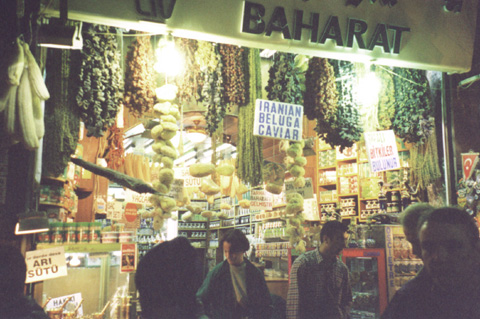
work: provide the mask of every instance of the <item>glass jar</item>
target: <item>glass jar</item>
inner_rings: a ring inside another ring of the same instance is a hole
[[[64,242],[67,244],[75,244],[77,241],[77,223],[66,223],[65,225]]]
[[[51,232],[51,242],[54,244],[63,244],[64,242],[64,223],[60,222],[55,222],[50,224]]]
[[[89,241],[89,227],[90,223],[88,222],[81,222],[77,223],[77,243],[88,243]]]
[[[101,229],[102,223],[100,222],[93,222],[95,223],[90,223],[89,232],[89,242],[92,243],[100,243],[101,233]]]

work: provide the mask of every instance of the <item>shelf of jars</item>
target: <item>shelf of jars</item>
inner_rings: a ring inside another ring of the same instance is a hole
[[[358,217],[360,222],[365,222],[369,216],[375,215],[381,211],[396,213],[402,211],[400,193],[404,172],[403,167],[409,167],[409,151],[404,147],[398,146],[401,169],[375,173],[370,171],[365,145],[361,143],[356,143],[350,148],[346,148],[341,153],[338,147],[333,149],[318,138],[317,149],[317,187],[319,202],[320,220],[325,223],[327,216],[336,211],[345,219]],[[386,198],[385,207],[378,207],[378,200],[381,193],[380,180],[385,185],[383,191]]]

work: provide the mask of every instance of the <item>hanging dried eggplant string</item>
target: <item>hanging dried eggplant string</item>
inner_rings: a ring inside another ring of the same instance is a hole
[[[424,143],[433,132],[434,126],[433,110],[429,86],[425,71],[400,68],[395,68],[393,72],[397,75],[394,78],[396,107],[392,127],[396,134],[406,142],[411,143]]]
[[[78,84],[79,88],[76,97],[76,102],[80,110],[80,115],[85,124],[87,131],[87,136],[91,136],[100,137],[108,127],[114,124],[119,106],[122,102],[123,96],[123,75],[121,67],[120,54],[118,48],[116,36],[107,33],[111,27],[96,25],[87,25],[84,29],[88,30],[83,34],[84,40],[84,44],[81,53],[82,59],[82,63],[78,78]]]
[[[255,103],[256,99],[261,98],[262,94],[261,67],[260,57],[258,49],[249,49],[245,51],[248,53],[248,65],[249,69],[247,78],[249,82],[248,88],[249,92],[249,97],[247,105],[239,108],[238,124],[237,167],[237,174],[240,180],[252,187],[259,185],[263,183],[263,142],[261,138],[253,135],[253,130]]]
[[[118,128],[116,124],[115,124],[108,129],[108,134],[106,138],[107,145],[105,153],[101,157],[105,158],[107,162],[107,167],[112,169],[117,170],[123,166],[124,162],[124,157],[123,136],[124,134],[123,129]]]
[[[79,52],[68,50],[48,50],[48,55],[46,63],[47,72],[46,83],[49,91],[57,93],[52,95],[50,99],[45,102],[45,133],[43,141],[42,164],[42,174],[46,176],[52,176],[57,177],[63,173],[70,159],[70,156],[74,154],[76,149],[79,136],[80,118],[78,113],[78,109],[73,98],[75,95],[72,82],[76,84],[72,79],[71,74],[78,74],[79,64]]]
[[[386,68],[378,65],[375,69],[375,75],[380,79],[381,85],[379,94],[378,109],[378,114],[379,130],[386,130],[391,129],[392,125],[393,118],[395,113],[395,91],[392,73],[388,72]]]
[[[245,86],[247,85],[244,70],[244,55],[243,53],[244,49],[238,46],[225,44],[219,44],[218,46],[220,55],[221,55],[223,67],[223,73],[222,73],[224,88],[224,104],[228,105],[232,105],[244,106],[247,101],[246,90]]]
[[[145,113],[150,111],[155,103],[155,84],[153,64],[154,64],[154,59],[150,35],[139,33],[135,40],[130,46],[126,59],[125,84],[124,105],[135,116],[140,117]]]
[[[197,41],[195,40],[179,38],[175,38],[176,44],[181,52],[183,52],[185,56],[185,67],[183,68],[183,72],[180,76],[176,77],[176,84],[178,88],[178,92],[177,96],[178,100],[181,104],[189,103],[198,99],[198,87],[197,80],[200,72],[199,67],[195,61],[195,53],[197,50]]]

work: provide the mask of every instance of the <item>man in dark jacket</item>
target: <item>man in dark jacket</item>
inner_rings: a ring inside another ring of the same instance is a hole
[[[24,288],[26,276],[26,264],[24,258],[18,249],[12,246],[2,244],[0,247],[0,318],[17,319],[48,319],[48,317],[41,307],[32,299],[24,296]]]
[[[197,293],[197,300],[200,306],[200,315],[206,315],[212,319],[239,319],[243,318],[256,319],[254,318],[263,319],[270,318],[272,310],[271,303],[271,298],[269,292],[263,273],[244,257],[245,252],[249,249],[249,244],[248,240],[241,230],[235,229],[227,232],[222,238],[219,246],[223,248],[226,260],[213,268],[209,273]]]

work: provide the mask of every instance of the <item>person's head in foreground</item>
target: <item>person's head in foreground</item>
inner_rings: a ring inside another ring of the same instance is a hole
[[[321,243],[320,246],[320,253],[325,257],[334,257],[338,255],[346,246],[347,241],[349,236],[347,232],[348,228],[347,226],[338,221],[327,221],[323,226],[320,232]]]
[[[135,277],[135,282],[140,295],[140,302],[142,310],[142,318],[148,319],[153,318],[157,319],[164,318],[194,318],[195,310],[195,294],[201,283],[201,273],[195,249],[185,237],[178,237],[172,240],[164,242],[154,247],[140,260]]]
[[[414,203],[406,208],[401,215],[401,222],[403,227],[403,231],[407,240],[412,246],[412,251],[417,257],[421,258],[421,249],[418,237],[418,225],[423,222],[426,217],[430,213],[436,208],[426,203]]]
[[[455,292],[462,289],[469,289],[473,283],[478,283],[479,279],[480,265],[480,242],[478,226],[476,222],[466,211],[451,207],[447,207],[434,210],[419,227],[419,237],[424,265],[436,285],[441,288],[448,291]]]
[[[237,266],[243,263],[244,257],[245,252],[249,250],[250,246],[249,242],[245,234],[241,230],[237,229],[233,229],[226,232],[220,241],[220,247],[223,247],[224,255],[228,263],[231,265]]]

